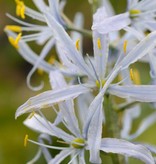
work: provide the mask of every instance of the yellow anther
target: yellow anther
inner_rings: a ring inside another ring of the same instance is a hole
[[[72,142],[72,144],[71,145],[75,148],[79,149],[83,148],[85,143],[84,139],[80,138],[75,138]]]
[[[101,82],[98,80],[96,80],[96,84],[97,88],[103,87],[104,86],[106,81],[104,80],[101,81]],[[101,85],[102,85],[102,86],[101,87]]]
[[[80,41],[81,40],[77,39],[75,45],[77,50],[79,51],[80,49]]]
[[[134,81],[134,77],[133,70],[131,67],[130,72],[130,77],[132,81]]]
[[[126,55],[128,41],[126,39],[123,44],[123,50]]]
[[[131,16],[134,15],[140,14],[141,12],[141,10],[137,9],[131,9],[129,12]]]
[[[103,48],[101,46],[101,41],[99,37],[97,40],[97,44],[98,48],[99,49]]]
[[[55,57],[53,56],[51,56],[48,61],[49,64],[54,64],[55,60]]]
[[[16,15],[22,17],[20,18],[25,19],[25,7],[24,2],[19,0],[15,0],[16,4]]]
[[[34,117],[35,113],[35,111],[34,111],[29,115],[28,119],[32,119],[30,118]]]
[[[22,30],[23,29],[19,26],[13,25],[7,25],[5,28],[5,30],[10,30],[16,32],[21,32]]]
[[[139,71],[137,69],[133,69],[134,79],[135,84],[140,85],[141,83]]]
[[[45,70],[39,68],[38,67],[37,72],[39,75],[43,75],[44,71]]]
[[[27,145],[28,139],[28,135],[26,133],[24,140],[24,147],[28,146]]]
[[[12,46],[13,45],[17,50],[19,47],[19,45],[18,44],[21,38],[22,34],[23,33],[19,33],[15,39],[14,38],[10,36],[9,38],[8,36],[8,39]]]

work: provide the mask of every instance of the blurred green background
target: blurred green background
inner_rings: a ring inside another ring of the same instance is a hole
[[[22,59],[15,49],[9,44],[6,36],[3,30],[6,24],[15,24],[10,19],[5,16],[5,13],[10,13],[15,16],[15,5],[14,0],[0,0],[0,61],[0,122],[0,164],[20,164],[25,163],[31,159],[35,154],[38,148],[37,146],[30,144],[25,148],[23,145],[23,141],[25,134],[29,134],[29,136],[35,140],[37,138],[37,134],[26,128],[22,123],[26,116],[26,115],[19,117],[16,121],[14,116],[16,109],[30,97],[36,95],[37,93],[30,90],[26,85],[26,77],[31,68],[31,65]],[[73,19],[74,15],[77,11],[83,12],[85,16],[85,26],[89,29],[91,25],[91,9],[88,4],[87,0],[68,0],[67,7],[66,5],[65,11],[70,18]],[[137,139],[142,141],[145,140],[156,145],[155,130],[153,126]],[[126,2],[123,0],[112,0],[111,2],[115,7],[117,12],[121,12],[124,11]],[[85,40],[84,44],[87,52],[89,50],[91,42],[90,40],[88,45],[88,40]],[[144,105],[144,108],[149,108],[143,111],[143,118],[149,111],[153,111],[148,106]],[[48,86],[44,89],[48,89],[49,87],[47,75],[44,75],[45,82]],[[24,2],[28,5],[32,6],[32,0],[28,0]],[[149,77],[144,79],[144,83],[148,83]],[[38,163],[43,163],[45,162],[42,158]],[[143,65],[136,65],[141,70]],[[134,125],[138,126],[138,121],[135,121]],[[148,74],[149,69],[147,66],[146,73]],[[140,162],[137,161],[137,163],[142,163]]]

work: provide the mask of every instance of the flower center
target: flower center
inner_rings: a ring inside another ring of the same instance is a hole
[[[76,138],[72,141],[72,145],[71,143],[72,147],[73,147],[77,149],[79,149],[83,148],[85,144],[85,140],[81,138]]]

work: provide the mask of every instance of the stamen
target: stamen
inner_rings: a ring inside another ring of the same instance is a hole
[[[134,78],[135,84],[140,85],[141,83],[139,71],[137,69],[133,69]]]
[[[131,67],[130,72],[130,77],[132,81],[134,81],[134,77],[133,70]]]
[[[141,10],[137,9],[133,9],[129,11],[130,15],[134,15],[142,13],[141,12]]]
[[[24,2],[19,0],[15,0],[17,6],[16,7],[16,15],[22,17],[20,18],[25,19],[25,7]]]
[[[16,32],[21,32],[22,30],[23,29],[19,26],[13,25],[7,25],[5,28],[5,30],[10,30]]]
[[[55,60],[55,57],[53,56],[51,56],[48,61],[49,64],[54,64]]]
[[[26,133],[24,140],[24,147],[28,146],[27,145],[28,139],[28,135]]]
[[[35,113],[35,111],[34,111],[29,115],[28,119],[32,119],[30,118],[34,117]]]
[[[98,48],[99,49],[103,48],[101,46],[101,41],[99,37],[97,40],[97,44]]]
[[[96,84],[97,88],[103,87],[104,86],[106,81],[105,80],[99,81],[100,80],[96,80]]]
[[[80,39],[77,39],[76,43],[75,44],[77,50],[79,51],[80,49]]]
[[[128,41],[126,39],[123,44],[123,50],[126,55]]]
[[[72,144],[71,145],[75,148],[79,149],[83,148],[85,143],[84,139],[80,138],[75,138],[72,142]]]
[[[43,75],[44,72],[43,69],[38,68],[37,71],[37,72],[39,75]]]
[[[18,44],[21,38],[22,34],[23,33],[19,33],[15,39],[14,38],[10,36],[9,38],[8,36],[8,39],[12,46],[13,45],[17,50],[19,48]]]
[[[66,144],[68,145],[70,144],[64,141],[57,140],[58,143]]]

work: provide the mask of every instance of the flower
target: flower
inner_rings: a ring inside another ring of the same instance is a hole
[[[100,141],[100,145],[96,145],[96,147],[99,147],[98,153],[99,155],[99,150],[103,151],[107,153],[116,153],[132,157],[137,158],[147,163],[155,164],[154,163],[153,156],[152,158],[151,154],[148,149],[147,149],[143,146],[139,144],[134,144],[129,142],[125,140],[110,138],[104,138],[100,139],[101,137],[101,127],[95,126],[98,124],[99,120],[102,120],[102,114],[99,114],[100,110],[98,110],[94,116],[94,124],[93,122],[88,126],[89,130],[85,131],[84,127],[86,127],[85,124],[82,124],[82,133],[79,127],[77,118],[74,111],[73,106],[70,105],[72,101],[73,100],[69,100],[59,104],[61,108],[60,107],[59,116],[61,120],[61,121],[70,132],[70,134],[56,126],[53,122],[53,124],[47,120],[40,110],[38,110],[39,115],[36,113],[29,117],[24,121],[24,124],[28,127],[42,134],[45,134],[50,136],[54,136],[58,138],[58,140],[62,139],[64,141],[59,141],[57,142],[64,143],[69,146],[62,147],[51,145],[47,145],[43,143],[34,141],[30,139],[27,139],[28,141],[38,145],[43,148],[62,150],[54,157],[49,158],[48,157],[47,162],[51,164],[55,163],[58,164],[64,160],[67,156],[71,156],[70,162],[72,162],[76,161],[80,163],[86,163],[84,153],[85,155],[85,151],[90,150],[90,147],[95,144],[95,141],[91,139],[94,135],[98,136]],[[101,162],[100,158],[96,158],[96,154],[95,154],[90,151],[90,162],[98,163],[102,163]],[[85,104],[85,101],[81,102]],[[94,127],[94,132],[93,130]]]
[[[72,99],[62,102],[58,103],[59,109],[61,109],[57,113],[57,117],[54,123],[49,122],[38,108],[37,113],[34,113],[27,118],[24,122],[26,126],[42,134],[47,134],[50,136],[54,136],[58,138],[64,140],[60,142],[70,145],[67,147],[62,147],[50,145],[45,145],[45,144],[28,139],[28,141],[36,144],[44,148],[48,148],[62,150],[55,157],[47,158],[47,162],[52,164],[55,163],[59,163],[63,161],[67,156],[71,156],[70,162],[78,160],[79,163],[85,163],[85,156],[84,158],[85,151],[90,150],[90,162],[101,163],[101,160],[99,156],[100,150],[101,150],[107,153],[117,153],[137,158],[147,163],[154,163],[153,158],[148,150],[143,146],[138,144],[134,144],[124,140],[111,138],[101,138],[102,121],[103,117],[101,109],[101,105],[98,106],[98,109],[94,110],[94,114],[90,122],[85,121],[81,123],[82,127],[80,129],[78,122],[75,112],[74,107],[74,103]],[[52,72],[51,75],[51,83],[56,91],[61,86],[65,86],[66,84],[62,75],[58,72]],[[69,134],[64,130],[57,127],[58,121],[57,123],[58,118],[64,125],[68,130],[71,133]],[[86,101],[82,101],[79,107],[86,106]],[[53,75],[57,74],[57,78]],[[54,106],[52,107],[56,110]]]

